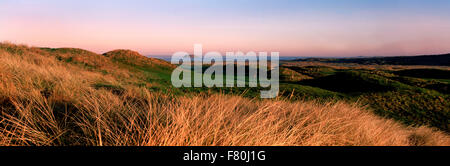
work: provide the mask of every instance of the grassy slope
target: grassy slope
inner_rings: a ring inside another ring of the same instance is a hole
[[[425,79],[410,77],[415,70],[411,71],[407,70],[402,71],[378,70],[356,69],[340,69],[329,66],[329,67],[308,66],[302,67],[290,66],[289,68],[302,74],[310,75],[314,79],[307,79],[294,83],[299,86],[307,85],[337,93],[336,98],[352,101],[358,101],[367,105],[375,111],[379,115],[395,119],[409,125],[426,125],[436,127],[448,132],[450,129],[450,97],[448,91],[449,84],[436,78],[443,78],[442,74],[433,79]],[[432,70],[433,73],[446,73],[449,71],[441,70]],[[314,92],[309,94],[299,94],[302,95],[309,95],[321,97]],[[425,75],[427,77],[433,76],[431,74]],[[406,72],[408,75],[401,75]],[[419,70],[423,72],[429,70]],[[328,92],[323,94],[329,94]]]
[[[78,49],[44,49],[1,43],[0,48],[0,117],[0,145],[450,145],[450,139],[447,134],[424,127],[405,127],[393,121],[380,118],[359,106],[342,102],[305,101],[263,100],[250,99],[234,96],[203,93],[191,93],[191,95],[173,95],[184,91],[168,87],[171,65],[152,59],[145,59],[130,51],[116,51],[101,55]],[[286,86],[294,86],[299,89],[288,93],[315,93],[319,95],[328,94],[332,96],[341,94],[310,86],[291,84]],[[115,58],[114,53],[127,58]]]

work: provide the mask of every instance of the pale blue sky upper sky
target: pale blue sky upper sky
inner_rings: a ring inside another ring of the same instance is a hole
[[[169,55],[177,51],[191,51],[194,43],[201,43],[206,51],[279,51],[282,56],[350,56],[399,55],[429,54],[450,52],[450,1],[446,0],[146,0],[1,0],[0,5],[0,40],[39,46],[60,47],[78,47],[101,53],[112,49],[123,48],[136,50],[144,54]]]

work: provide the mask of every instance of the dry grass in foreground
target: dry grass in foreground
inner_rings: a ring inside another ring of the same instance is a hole
[[[450,138],[447,134],[428,128],[405,127],[391,120],[383,119],[356,105],[341,102],[333,103],[322,103],[311,101],[290,102],[277,100],[252,100],[236,96],[230,96],[217,94],[210,96],[203,94],[187,97],[174,96],[149,91],[145,88],[123,83],[112,75],[105,75],[76,66],[57,61],[55,57],[23,54],[18,55],[0,51],[0,145],[139,145],[152,146],[211,145],[327,145],[405,145],[450,145]],[[97,88],[92,85],[98,82],[105,82],[112,85],[119,85],[124,88],[118,92],[108,87]],[[121,73],[127,75],[124,69]]]
[[[80,102],[74,106],[66,105],[66,109],[55,109],[55,103],[50,101],[39,95],[31,96],[29,101],[20,101],[12,99],[11,104],[15,107],[15,112],[3,115],[0,139],[2,145],[143,145],[147,146],[212,145],[355,145],[400,145],[449,145],[449,137],[442,133],[426,128],[406,128],[393,121],[382,119],[362,110],[358,107],[342,103],[333,103],[323,104],[311,102],[300,102],[290,103],[283,101],[253,101],[239,97],[233,97],[221,95],[173,98],[157,94],[152,94],[144,90],[142,96],[135,96],[133,92],[122,97],[103,92],[83,97]]]

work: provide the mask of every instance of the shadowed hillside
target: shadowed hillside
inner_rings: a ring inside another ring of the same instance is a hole
[[[309,76],[312,78],[293,81],[288,77],[281,73],[281,95],[293,99],[311,98],[312,95],[315,100],[331,98],[335,100],[358,101],[369,106],[377,114],[384,117],[395,119],[408,125],[421,126],[432,126],[448,132],[450,131],[450,109],[449,80],[446,74],[450,70],[444,69],[427,69],[428,66],[422,66],[418,69],[407,67],[409,69],[401,69],[405,66],[391,66],[384,68],[357,66],[338,64],[321,63],[314,66],[303,65],[303,61],[294,63],[290,62],[289,65],[282,66],[303,75]]]
[[[450,79],[450,71],[448,70],[430,69],[410,69],[408,70],[402,70],[394,72],[394,73],[398,75],[405,76],[421,78],[425,78],[444,79]]]

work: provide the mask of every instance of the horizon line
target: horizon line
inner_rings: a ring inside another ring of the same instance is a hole
[[[450,50],[446,52],[426,54],[424,54],[416,53],[418,54],[400,55],[309,55],[311,56],[305,55],[281,55],[278,57],[304,58],[358,58],[358,57],[362,58],[383,57],[405,57],[424,56],[428,56],[445,55],[450,54]],[[165,54],[151,54],[143,53],[137,50],[125,48],[121,48],[111,49],[108,51],[94,51],[90,49],[78,47],[65,47],[67,46],[62,47],[40,46],[31,45],[22,43],[17,43],[9,41],[2,41],[1,43],[6,43],[18,45],[23,45],[28,47],[43,48],[59,49],[66,48],[80,49],[92,52],[98,54],[103,54],[111,51],[118,50],[128,50],[135,51],[142,55],[142,56],[151,57],[170,57],[173,55]],[[223,52],[218,52],[220,53],[224,55],[225,55],[226,52],[239,52],[248,53],[244,51],[226,51],[225,53]],[[275,51],[247,51],[250,52],[257,52],[255,53],[264,52],[277,52]],[[211,51],[205,51],[205,53],[209,52]]]

